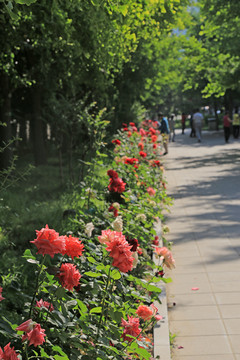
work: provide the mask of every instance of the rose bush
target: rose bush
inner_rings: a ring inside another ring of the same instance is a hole
[[[0,304],[3,308],[0,325],[0,338],[3,343],[0,353],[0,359],[53,359],[60,360],[151,359],[151,345],[146,334],[156,321],[161,321],[161,304],[158,310],[153,304],[161,291],[157,285],[159,281],[171,281],[164,277],[163,265],[173,268],[174,260],[166,246],[160,249],[154,224],[158,218],[164,219],[163,210],[168,209],[171,202],[166,193],[161,156],[162,150],[155,137],[158,133],[153,122],[147,122],[139,131],[134,123],[124,124],[124,129],[117,134],[117,140],[112,141],[114,148],[103,153],[97,150],[97,157],[89,166],[89,174],[74,194],[72,202],[76,215],[66,230],[67,235],[61,235],[54,229],[50,229],[48,225],[36,231],[36,238],[31,242],[32,250],[27,249],[23,255],[28,265],[27,285],[23,283],[17,285],[18,295],[23,305],[18,314],[18,322],[12,321],[7,313],[8,296],[11,286],[7,285],[7,276],[3,276],[0,291]],[[159,258],[159,264],[155,264],[152,258],[153,250]]]

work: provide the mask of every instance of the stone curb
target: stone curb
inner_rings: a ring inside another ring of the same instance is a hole
[[[161,301],[161,305],[157,302],[154,303],[155,306],[158,307],[160,316],[163,316],[163,320],[159,321],[155,326],[153,330],[154,348],[154,358],[158,358],[162,360],[171,360],[170,342],[169,337],[168,313],[167,307],[166,284],[160,281],[158,284],[162,291],[159,296],[159,300]],[[156,233],[160,240],[162,231],[161,220],[159,220],[155,226]],[[159,242],[159,246],[163,246],[161,239]],[[153,254],[153,260],[156,264],[156,259]]]

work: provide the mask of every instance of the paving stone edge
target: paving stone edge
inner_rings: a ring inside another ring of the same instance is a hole
[[[161,306],[157,301],[154,305],[159,308],[159,315],[163,316],[163,320],[159,321],[155,326],[153,330],[154,348],[154,358],[158,358],[161,360],[171,360],[171,355],[169,335],[168,312],[167,307],[166,284],[160,281],[158,284],[162,291],[159,296],[161,302]],[[155,227],[156,233],[160,240],[159,245],[163,246],[161,238],[162,230],[162,224],[160,219],[156,222]],[[153,260],[156,264],[157,259],[153,254]]]

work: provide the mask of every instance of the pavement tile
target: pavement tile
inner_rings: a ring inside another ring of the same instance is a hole
[[[210,258],[208,256],[205,260],[205,267],[207,272],[224,271],[224,272],[233,271],[240,271],[240,259],[238,255],[237,254],[231,255],[231,254],[227,256],[226,257],[226,254],[224,258],[218,259],[215,258],[218,261],[214,261],[214,258]]]
[[[211,320],[207,319],[205,320],[193,320],[185,321],[187,320],[177,321],[171,321],[171,325],[170,329],[171,333],[176,334],[179,336],[193,336],[214,335],[224,335],[225,333],[225,329],[222,321],[220,320]]]
[[[225,292],[223,293],[215,293],[215,295],[217,303],[222,305],[225,304],[239,304],[240,300],[240,292]]]
[[[212,282],[211,287],[212,285],[212,291],[217,293],[222,292],[226,292],[231,293],[234,291],[240,292],[240,282],[233,281],[229,281],[225,282],[219,281],[221,282]]]
[[[212,293],[205,293],[193,292],[193,290],[191,294],[168,294],[168,304],[172,306],[174,302],[177,306],[187,306],[212,305],[216,305],[215,299]]]
[[[227,282],[230,278],[231,280],[232,281],[239,281],[240,275],[240,271],[231,272],[229,271],[222,272],[221,270],[217,272],[208,272],[208,276],[211,282],[216,282],[220,281]]]
[[[240,337],[240,319],[224,319],[223,321],[227,330],[227,333],[231,335],[239,335]]]
[[[240,304],[235,304],[237,305],[228,304],[230,305],[219,305],[219,310],[223,319],[240,319]]]
[[[193,291],[191,290],[194,286],[199,288],[198,292],[202,292],[207,293],[211,292],[211,288],[206,274],[202,273],[194,273],[194,270],[188,274],[177,274],[173,271],[171,276],[172,280],[172,282],[168,284],[168,288],[170,293],[179,294],[189,294]]]
[[[234,353],[240,353],[240,335],[231,335],[229,336],[230,340]]]
[[[171,321],[178,320],[199,320],[203,319],[208,320],[220,319],[220,314],[217,306],[187,306],[184,305],[180,306],[176,306],[172,308],[169,308],[169,314],[168,314],[170,321],[170,327],[171,325]],[[239,316],[240,318],[240,313]]]
[[[221,354],[223,355],[228,354],[232,354],[231,346],[230,345],[228,339],[226,335],[220,335],[216,336],[190,336],[186,337],[178,336],[176,342],[178,346],[184,347],[180,349],[173,349],[173,355],[177,351],[181,356],[207,355],[209,356],[209,360],[211,360],[210,356],[215,355]]]
[[[211,355],[211,358],[209,358],[209,355],[199,355],[181,356],[173,357],[172,360],[178,359],[176,360],[240,360],[240,354],[239,357],[235,359],[233,355],[229,355],[225,354],[223,355],[219,354],[217,355]],[[164,358],[162,359],[164,360]]]

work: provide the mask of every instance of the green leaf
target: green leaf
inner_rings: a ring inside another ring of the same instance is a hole
[[[170,278],[162,278],[159,280],[165,282],[163,283],[168,283],[172,282],[172,279]]]
[[[121,278],[121,274],[117,269],[113,269],[115,270],[112,270],[110,275],[112,279],[117,280],[119,280]]]
[[[84,275],[86,275],[90,277],[98,277],[103,275],[103,274],[95,272],[89,271],[87,272],[85,272]]]
[[[148,291],[153,292],[160,293],[163,291],[158,287],[154,285],[150,284],[145,287]]]
[[[37,257],[33,256],[30,249],[26,249],[23,255],[22,256],[22,257],[27,259],[31,259],[35,260],[36,258]]]
[[[76,298],[77,304],[82,314],[83,313],[87,313],[88,310],[87,307],[81,300],[77,299]]]
[[[33,3],[34,3],[38,0],[13,0],[17,3],[22,5],[26,5],[25,4],[29,6],[30,5]]]
[[[46,358],[50,358],[50,356],[45,352],[43,348],[39,349],[41,350],[41,357]]]
[[[55,355],[54,358],[54,359],[59,360],[69,360],[69,359],[66,353],[64,353],[64,351],[58,346],[54,346],[53,345],[52,350],[58,352],[61,356],[62,354],[61,358],[59,355]]]
[[[90,312],[91,313],[101,313],[102,311],[102,307],[95,307],[91,309]]]
[[[93,257],[89,256],[88,258],[87,256],[87,260],[91,263],[93,263],[93,264],[97,262]]]
[[[63,298],[65,295],[65,290],[64,289],[59,287],[56,291],[55,294],[55,296],[59,299]]]

